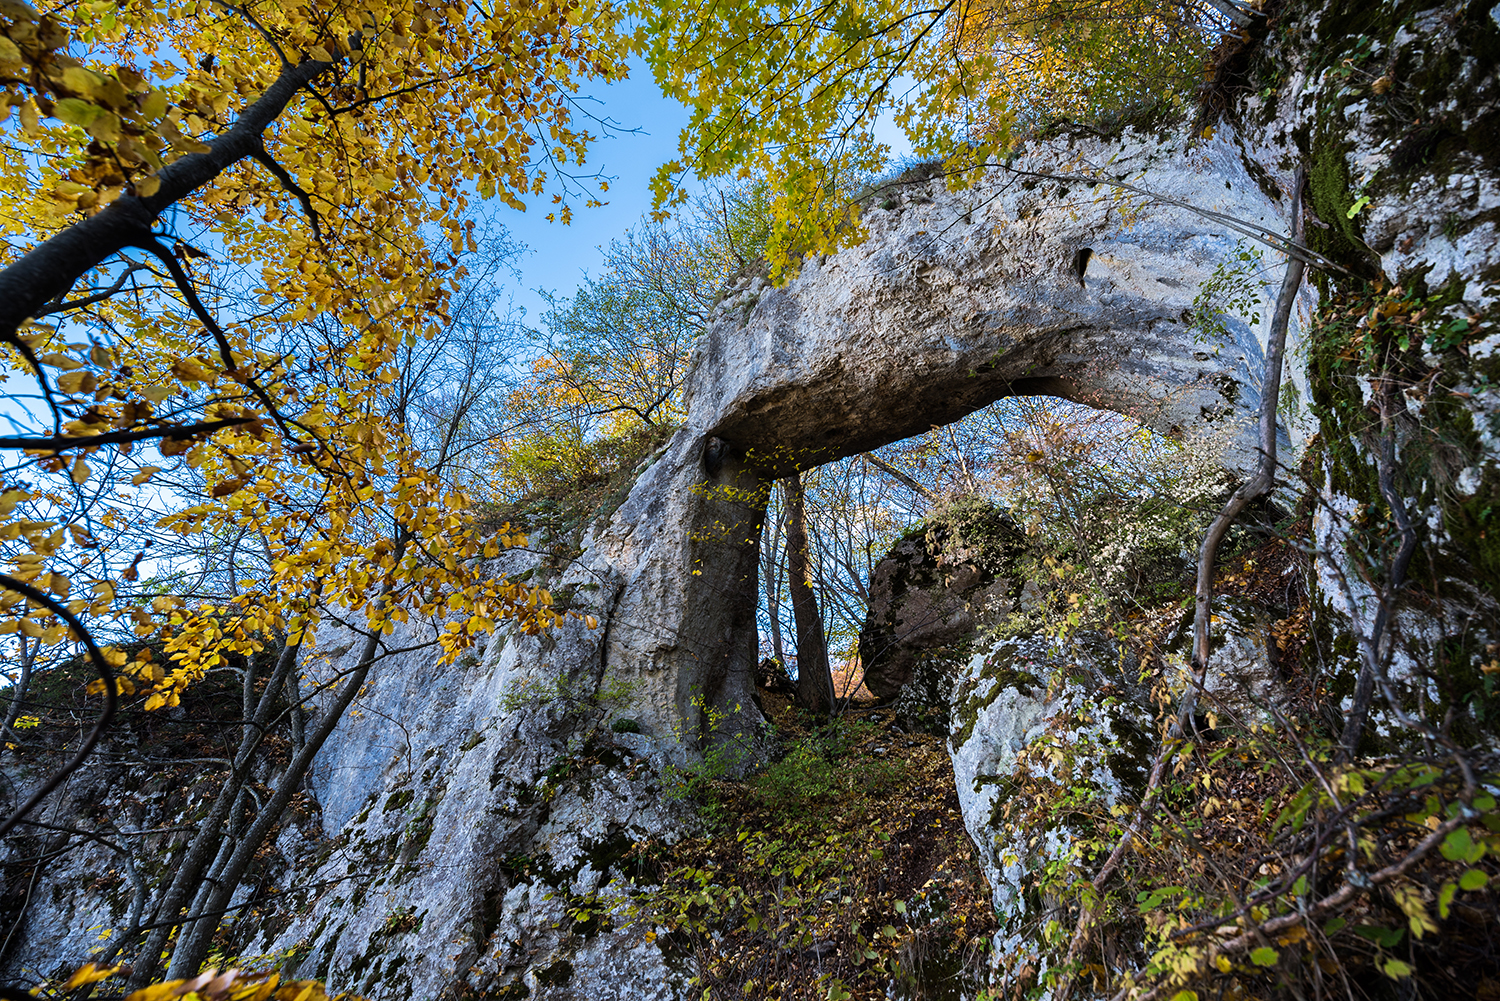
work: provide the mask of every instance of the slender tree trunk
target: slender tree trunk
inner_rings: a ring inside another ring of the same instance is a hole
[[[1395,482],[1397,463],[1395,418],[1405,409],[1396,396],[1397,390],[1390,379],[1380,379],[1375,384],[1376,397],[1379,403],[1382,431],[1379,447],[1373,451],[1377,466],[1379,490],[1387,502],[1401,538],[1400,547],[1390,563],[1386,581],[1383,587],[1372,574],[1371,583],[1375,589],[1377,607],[1369,633],[1368,650],[1358,678],[1352,705],[1340,741],[1341,746],[1340,761],[1347,761],[1356,755],[1373,697],[1377,671],[1390,658],[1392,637],[1388,633],[1395,597],[1405,583],[1406,572],[1416,548],[1418,533]]]
[[[172,921],[195,893],[207,866],[215,860],[223,843],[226,825],[251,768],[253,757],[272,717],[278,691],[297,664],[301,644],[287,644],[283,648],[274,671],[259,701],[254,718],[249,720],[231,771],[224,783],[213,806],[193,837],[166,892],[154,912],[153,929],[138,954],[126,992],[138,990],[150,983],[158,967],[173,927]]]
[[[299,788],[307,769],[362,687],[377,656],[381,634],[372,632],[364,641],[356,668],[347,678],[332,705],[327,708],[303,747],[294,757],[269,800],[265,804],[223,868],[206,901],[191,915],[173,952],[166,979],[190,978],[198,972],[212,943],[212,935],[229,906],[236,889],[260,848]]]
[[[40,645],[40,640],[36,645],[28,646],[27,638],[24,633],[17,633],[20,657],[20,670],[19,677],[13,681],[11,691],[11,705],[4,724],[4,733],[7,739],[15,741],[16,735],[13,729],[19,717],[21,709],[27,695],[36,651]]]
[[[786,549],[791,599],[796,626],[798,667],[797,701],[804,709],[827,715],[834,707],[834,691],[821,616],[812,586],[812,572],[806,525],[805,497],[799,473],[783,479],[787,510]]]
[[[1259,418],[1260,458],[1256,473],[1235,492],[1206,532],[1200,548],[1195,593],[1194,641],[1192,661],[1193,678],[1184,694],[1178,713],[1177,733],[1190,731],[1198,693],[1203,689],[1211,655],[1211,615],[1215,561],[1219,545],[1240,513],[1251,502],[1274,488],[1277,465],[1276,417],[1279,400],[1287,328],[1306,269],[1306,261],[1290,254],[1268,337],[1261,390]],[[1305,170],[1299,167],[1294,184],[1290,240],[1301,243],[1302,235],[1302,188],[1305,182]]]
[[[781,575],[784,558],[784,550],[780,544],[781,538],[786,522],[786,507],[784,503],[775,523],[767,521],[770,534],[762,553],[770,554],[765,563],[765,580],[769,630],[772,642],[773,656],[780,670],[785,671],[787,666],[780,620],[780,595]]]

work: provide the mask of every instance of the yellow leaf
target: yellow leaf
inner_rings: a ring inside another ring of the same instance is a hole
[[[149,198],[156,194],[160,187],[160,177],[155,174],[136,179],[133,183],[136,196],[142,198]]]
[[[192,382],[205,381],[210,381],[213,377],[212,373],[192,359],[184,358],[175,360],[171,363],[171,370],[174,376],[184,381]]]
[[[97,381],[92,373],[82,370],[73,370],[60,375],[56,380],[58,388],[61,392],[71,395],[83,392],[91,392],[97,387]]]
[[[116,974],[122,968],[118,966],[100,970],[91,961],[79,969],[66,981],[61,990],[66,991],[103,980]]]
[[[82,363],[68,355],[58,352],[53,352],[39,356],[38,361],[44,365],[66,371],[82,368]]]
[[[132,476],[131,481],[132,485],[138,486],[147,482],[159,471],[161,467],[151,466],[146,466]]]
[[[87,482],[91,474],[91,469],[83,458],[79,457],[75,462],[70,473],[72,481],[76,484],[81,484]]]
[[[163,117],[166,113],[168,105],[166,92],[158,89],[150,92],[142,99],[139,105],[141,116],[149,120],[157,120]]]
[[[85,128],[91,125],[99,117],[108,113],[105,109],[79,98],[68,97],[55,101],[52,114],[65,123]]]

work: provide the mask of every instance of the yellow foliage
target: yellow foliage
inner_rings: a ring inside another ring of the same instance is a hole
[[[361,1001],[355,994],[342,994],[330,997],[321,981],[311,980],[283,981],[277,972],[247,973],[235,969],[225,971],[209,970],[194,978],[176,980],[152,985],[133,992],[124,1001],[271,1001]],[[93,963],[86,963],[63,985],[62,990],[70,990],[114,976],[123,968],[97,969]]]
[[[456,257],[478,248],[468,208],[475,189],[517,206],[554,184],[533,147],[541,134],[557,162],[581,163],[591,135],[571,122],[571,100],[581,78],[622,78],[632,41],[620,31],[622,12],[600,0],[568,0],[493,11],[480,5],[380,0],[359,5],[253,2],[230,7],[174,0],[157,4],[73,4],[44,13],[22,3],[0,4],[0,113],[19,112],[0,171],[1,278],[9,289],[53,282],[83,303],[52,325],[14,315],[15,302],[0,302],[0,366],[14,385],[32,379],[56,415],[37,436],[6,446],[27,468],[0,491],[0,534],[10,575],[48,590],[88,623],[117,625],[162,642],[167,660],[121,663],[121,690],[141,692],[147,709],[178,704],[182,692],[227,658],[310,636],[326,607],[349,609],[383,632],[412,612],[461,611],[465,626],[443,640],[450,657],[505,619],[532,633],[553,624],[552,610],[525,587],[488,579],[482,560],[515,540],[475,538],[461,513],[470,500],[433,470],[389,405],[403,345],[442,335],[463,276]],[[144,506],[188,544],[247,537],[266,553],[265,572],[196,607],[138,603],[152,560],[128,542]],[[49,238],[124,206],[143,209],[148,222],[171,207],[202,245],[154,243],[146,230],[79,274],[28,271]],[[0,634],[18,634],[59,655],[69,632],[54,612],[0,591]],[[218,159],[185,187],[182,158],[207,153]],[[226,154],[226,138],[248,128],[251,141]]]

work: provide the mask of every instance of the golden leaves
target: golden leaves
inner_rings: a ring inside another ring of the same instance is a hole
[[[283,981],[277,972],[248,973],[235,969],[220,971],[211,969],[194,978],[166,982],[149,986],[129,994],[125,1001],[240,1001],[332,1001],[321,982],[312,980]],[[71,976],[61,989],[65,991],[107,979],[118,974],[124,967],[101,969],[88,962]],[[336,1001],[360,1001],[353,994],[341,994]]]
[[[67,991],[106,979],[116,974],[122,968],[117,966],[106,969],[98,969],[94,963],[89,962],[75,972],[62,986],[61,990]]]
[[[263,539],[267,569],[238,583],[240,593],[195,607],[173,602],[133,603],[137,582],[155,572],[128,535],[94,530],[74,512],[43,521],[30,491],[0,491],[0,540],[18,540],[14,573],[82,603],[78,610],[160,643],[161,653],[120,661],[122,692],[141,692],[146,708],[176,705],[182,692],[224,659],[260,650],[276,634],[312,634],[326,602],[361,611],[384,632],[413,614],[451,614],[461,620],[443,644],[448,656],[509,619],[531,633],[557,624],[548,596],[514,582],[489,580],[480,560],[526,538],[508,531],[488,541],[474,536],[460,513],[468,498],[447,488],[384,409],[385,395],[400,376],[396,348],[440,333],[462,274],[427,238],[440,233],[455,257],[478,249],[472,225],[461,217],[477,186],[513,203],[544,188],[548,177],[532,167],[533,130],[562,162],[580,162],[589,136],[571,126],[569,95],[575,75],[623,76],[628,42],[617,33],[620,12],[590,4],[553,4],[487,18],[466,4],[414,13],[406,4],[380,1],[313,20],[303,8],[267,4],[257,25],[218,9],[84,3],[0,26],[0,70],[19,81],[0,100],[19,111],[13,138],[36,157],[16,157],[0,181],[4,215],[33,241],[129,192],[145,198],[160,193],[160,168],[224,133],[281,72],[280,50],[317,61],[360,63],[360,84],[304,89],[266,135],[267,153],[308,196],[319,218],[315,235],[298,195],[261,164],[242,164],[199,189],[182,208],[213,231],[214,260],[179,260],[198,281],[225,263],[257,262],[255,317],[227,327],[207,355],[197,318],[154,263],[138,285],[117,270],[88,276],[100,293],[120,277],[122,294],[86,307],[123,333],[108,346],[62,343],[58,330],[32,326],[24,335],[70,409],[69,436],[150,431],[148,439],[102,448],[144,448],[153,465],[131,466],[94,445],[35,454],[39,474],[53,476],[59,496],[89,495],[104,514],[130,520],[115,487],[144,487],[169,467],[196,502],[166,509],[160,527],[186,537]],[[338,332],[316,357],[291,358],[257,349],[281,341],[290,325],[312,317],[328,318]],[[0,593],[0,628],[56,645],[67,640],[62,624]],[[171,505],[178,494],[168,489],[131,493],[137,502]],[[259,422],[208,433],[192,423],[262,418]],[[142,66],[141,37],[161,46],[157,62]],[[210,315],[234,315],[209,300]],[[268,404],[295,425],[273,421]]]

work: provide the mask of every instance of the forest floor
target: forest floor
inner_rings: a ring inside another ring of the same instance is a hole
[[[786,753],[747,781],[727,781],[702,772],[684,777],[682,794],[690,797],[703,821],[703,834],[670,845],[638,845],[642,881],[660,883],[643,912],[653,938],[690,959],[702,986],[714,997],[783,999],[938,998],[973,996],[995,926],[990,895],[960,813],[952,768],[942,737],[902,731],[892,711],[858,701],[833,721],[814,721],[782,695],[762,691],[762,705]]]

